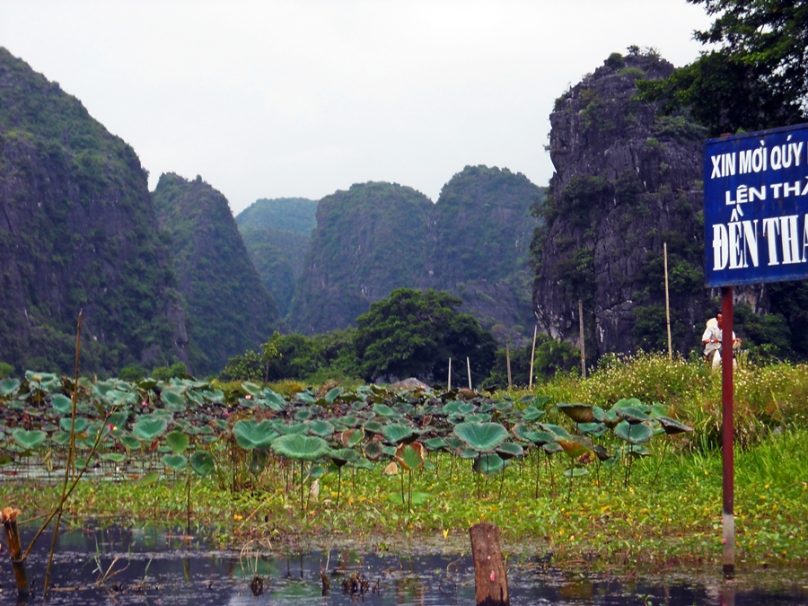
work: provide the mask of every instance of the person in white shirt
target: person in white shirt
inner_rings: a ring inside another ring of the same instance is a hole
[[[718,312],[715,318],[711,318],[707,323],[705,331],[702,337],[702,342],[704,345],[704,353],[705,359],[711,366],[713,370],[718,369],[721,365],[721,345],[723,333],[722,328],[723,322],[722,313]],[[740,345],[741,341],[738,339],[733,330],[733,349],[737,349]],[[733,358],[733,367],[737,368],[737,361]]]

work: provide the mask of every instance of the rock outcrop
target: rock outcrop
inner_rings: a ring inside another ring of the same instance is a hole
[[[277,317],[275,306],[251,262],[225,197],[199,177],[191,182],[175,174],[163,174],[152,196],[161,228],[167,235],[180,290],[186,301],[190,341],[189,353],[192,369],[199,376],[219,371],[231,356],[256,347],[269,338]]]
[[[667,343],[664,304],[663,243],[668,245],[673,345],[686,352],[697,342],[708,313],[707,292],[703,287],[703,243],[701,178],[703,129],[683,116],[662,116],[654,105],[638,100],[636,80],[666,77],[673,66],[653,54],[632,53],[625,57],[615,53],[598,69],[558,99],[551,117],[550,153],[555,169],[543,215],[547,224],[538,231],[533,247],[537,259],[533,299],[540,327],[552,336],[578,341],[578,300],[583,302],[587,352],[594,358],[606,352],[628,352],[637,348],[662,349]]]
[[[27,369],[72,371],[77,313],[83,309],[82,371],[115,372],[129,363],[150,367],[178,360],[187,361],[185,350],[187,343],[184,314],[167,253],[159,237],[156,218],[147,186],[147,176],[132,148],[93,119],[79,101],[0,47],[0,360],[13,364],[18,372]]]

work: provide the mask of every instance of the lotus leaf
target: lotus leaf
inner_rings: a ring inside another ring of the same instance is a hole
[[[634,445],[642,444],[648,441],[653,435],[653,431],[651,427],[644,423],[631,423],[628,421],[622,421],[615,427],[614,432],[617,437]]]
[[[188,463],[188,459],[183,455],[176,453],[172,454],[167,454],[162,457],[162,460],[165,465],[176,471],[180,471],[186,467]]]
[[[465,422],[484,423],[490,422],[492,419],[492,415],[488,413],[478,412],[477,413],[469,414],[465,416]]]
[[[524,455],[524,450],[521,445],[514,442],[504,442],[497,447],[496,452],[502,458],[506,460],[516,457],[520,457]]]
[[[215,463],[213,457],[207,452],[195,452],[190,458],[190,465],[196,474],[204,477],[211,474],[215,469]]]
[[[240,420],[233,425],[233,433],[239,446],[247,450],[251,450],[255,448],[262,448],[270,446],[271,442],[279,435],[271,421],[267,420],[259,422],[252,420]]]
[[[464,441],[467,445],[479,452],[493,451],[496,447],[508,438],[508,432],[500,423],[489,423],[468,422],[459,424],[454,427],[454,434]]]
[[[13,397],[18,391],[20,387],[21,383],[19,379],[13,378],[7,378],[0,381],[0,397],[6,398],[9,397]]]
[[[569,439],[559,438],[556,441],[562,448],[567,455],[573,458],[576,458],[581,456],[588,452],[593,451],[593,445],[587,440],[579,436],[573,436]]]
[[[325,394],[324,399],[328,404],[333,404],[334,401],[341,396],[344,391],[342,387],[338,386],[331,389]]]
[[[30,390],[35,390],[47,393],[49,393],[61,387],[61,382],[59,378],[56,374],[43,372],[31,371],[26,371],[24,375]]]
[[[164,389],[161,393],[161,399],[168,409],[178,411],[186,410],[185,409],[187,405],[185,397],[182,394],[172,390]]]
[[[121,428],[125,427],[129,417],[129,413],[125,411],[120,411],[113,413],[108,417],[107,422],[115,429]]]
[[[314,416],[314,411],[310,408],[302,408],[295,411],[294,416],[295,421],[306,421],[310,419]]]
[[[296,393],[295,398],[296,400],[305,404],[314,404],[318,401],[312,394],[306,391]]]
[[[125,454],[114,452],[109,453],[104,453],[100,455],[100,460],[108,461],[119,464],[125,462],[126,458]]]
[[[262,390],[261,386],[251,382],[243,382],[241,386],[243,390],[254,397],[259,395]]]
[[[411,441],[417,437],[417,432],[412,428],[402,424],[390,424],[382,427],[382,434],[389,443],[396,444],[403,442]]]
[[[24,450],[31,450],[41,445],[46,439],[47,435],[44,431],[38,430],[26,430],[22,428],[16,428],[12,433],[13,438]]]
[[[472,467],[474,471],[486,475],[496,473],[504,469],[505,465],[505,460],[497,454],[482,454],[476,458]]]
[[[388,405],[384,404],[374,404],[372,407],[373,411],[378,415],[384,417],[391,417],[396,415],[396,411]]]
[[[132,431],[135,437],[143,441],[150,441],[155,439],[165,432],[168,424],[166,418],[153,414],[151,415],[142,415],[138,416],[133,426]]]
[[[674,419],[664,416],[660,416],[657,418],[665,433],[671,435],[686,432],[692,432],[693,428],[686,425]]]
[[[84,432],[87,428],[89,424],[88,418],[80,417],[75,418],[74,430],[76,434]],[[63,417],[59,422],[60,428],[66,432],[70,432],[71,428],[71,417]]]
[[[577,423],[591,423],[595,421],[592,405],[580,403],[559,403],[555,406],[570,418]]]
[[[62,394],[54,394],[51,398],[51,402],[52,406],[58,413],[63,414],[69,414],[72,409],[72,403],[71,399],[66,396]]]
[[[167,445],[174,454],[180,454],[188,448],[190,441],[189,436],[183,431],[176,430],[167,434],[165,440]]]
[[[616,409],[617,416],[633,424],[641,423],[650,420],[651,417],[642,408],[627,406],[627,407]]]
[[[538,426],[543,430],[552,433],[554,436],[566,439],[570,439],[572,436],[565,428],[558,425],[546,423],[542,423]]]
[[[446,438],[440,437],[433,437],[435,438],[430,438],[423,441],[424,446],[430,451],[445,450],[448,446]]]
[[[409,444],[400,444],[396,450],[395,455],[395,459],[405,470],[410,471],[422,468],[425,461],[425,457],[424,448],[422,444],[416,441]]]
[[[141,444],[137,439],[132,436],[128,434],[124,434],[118,438],[122,445],[129,450],[134,450],[140,448]]]
[[[327,443],[322,438],[315,436],[308,436],[300,434],[288,434],[279,437],[272,442],[271,446],[274,451],[283,456],[288,458],[300,460],[315,460],[327,454],[329,450]]]
[[[286,406],[286,401],[280,394],[266,387],[261,393],[261,397],[257,401],[261,405],[277,412],[280,412],[284,410]]]
[[[363,427],[367,431],[374,433],[381,434],[383,430],[383,426],[380,422],[373,420],[366,422]]]
[[[337,467],[341,467],[346,464],[351,462],[355,462],[359,460],[360,454],[355,450],[351,448],[342,448],[340,449],[331,449],[328,454],[329,456]]]
[[[348,447],[348,448],[356,446],[360,444],[364,436],[364,431],[360,428],[358,429],[350,429],[340,432],[337,436],[337,441],[344,447]]]
[[[315,420],[308,423],[308,433],[325,438],[327,438],[333,434],[335,430],[334,426],[330,422],[323,420]]]
[[[563,450],[562,446],[558,442],[552,441],[554,442],[549,442],[542,444],[541,448],[548,454],[553,454],[559,452]]]
[[[531,422],[536,421],[544,415],[546,411],[538,409],[534,406],[530,406],[522,411],[522,418],[527,422]]]
[[[364,449],[364,453],[367,458],[371,460],[378,460],[384,453],[381,442],[374,440],[365,445]]]
[[[581,423],[577,425],[578,429],[581,433],[585,435],[589,435],[597,437],[603,435],[608,429],[605,423],[599,422],[595,422],[591,423]]]

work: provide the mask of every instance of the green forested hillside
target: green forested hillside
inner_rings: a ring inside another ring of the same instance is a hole
[[[187,303],[190,345],[189,352],[192,369],[197,376],[220,370],[229,357],[261,343],[270,333],[277,316],[275,307],[250,261],[224,196],[198,177],[190,182],[175,174],[163,174],[160,179],[153,197],[161,228],[167,235],[181,291]]]
[[[349,325],[375,301],[385,296],[398,286],[424,286],[427,282],[428,228],[432,204],[427,197],[411,188],[395,184],[372,182],[354,185],[347,191],[339,191],[320,200],[317,212],[317,227],[313,234],[302,278],[299,283],[290,314],[290,326],[305,333],[320,332]]]
[[[281,316],[285,316],[289,310],[294,293],[297,280],[300,278],[311,235],[316,223],[315,217],[317,202],[303,198],[284,198],[280,199],[260,199],[236,216],[236,222],[251,259],[264,285],[271,294]]]
[[[113,372],[127,364],[156,365],[185,357],[185,320],[166,251],[160,239],[145,174],[133,150],[91,117],[81,103],[0,47],[0,345],[0,358],[21,370],[27,368],[68,370],[72,368],[77,313],[84,310],[82,367],[88,371]]]

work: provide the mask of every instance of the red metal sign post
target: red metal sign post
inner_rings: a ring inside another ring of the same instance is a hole
[[[733,418],[734,402],[733,368],[734,364],[733,313],[733,287],[724,285],[721,289],[722,295],[722,342],[721,346],[722,374],[722,469],[723,513],[722,518],[723,540],[723,572],[726,579],[734,577],[735,561],[734,487],[734,422]]]

